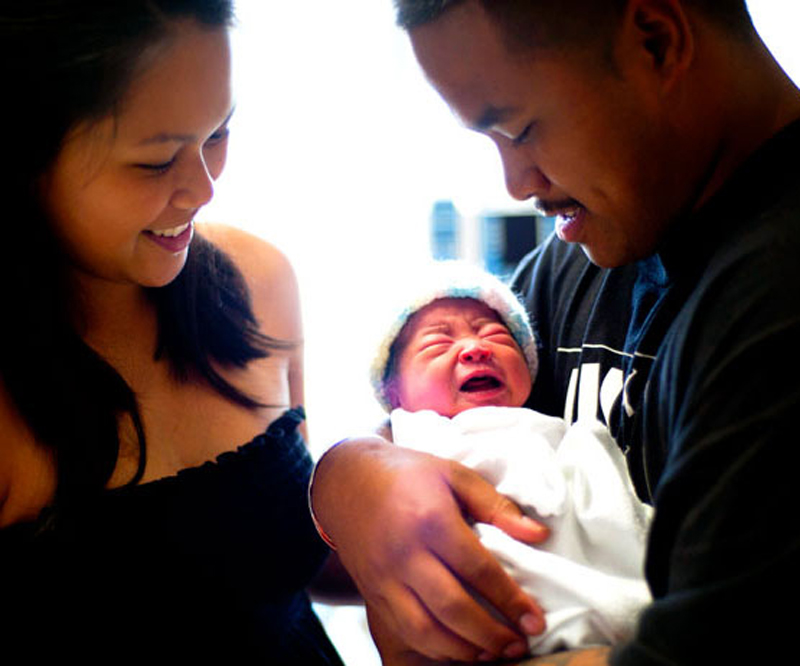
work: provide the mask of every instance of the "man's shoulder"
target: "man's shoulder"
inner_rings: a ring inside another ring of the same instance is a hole
[[[723,318],[735,317],[738,312],[747,320],[756,314],[768,317],[777,311],[789,311],[800,315],[800,204],[800,177],[794,184],[772,200],[729,226],[729,234],[721,239],[717,248],[708,258],[687,304],[694,316],[710,316],[716,313]]]

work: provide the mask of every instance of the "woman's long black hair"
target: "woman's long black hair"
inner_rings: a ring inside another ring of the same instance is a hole
[[[229,26],[233,20],[232,0],[23,0],[3,3],[0,13],[0,121],[4,147],[0,161],[0,222],[4,244],[0,258],[0,386],[29,427],[38,443],[54,451],[59,472],[55,507],[63,507],[85,500],[105,487],[117,463],[120,448],[119,429],[122,419],[129,418],[138,432],[139,464],[133,483],[140,481],[146,461],[145,437],[134,393],[115,369],[85,343],[75,330],[76,295],[70,287],[65,256],[53,234],[38,193],[38,183],[55,159],[69,130],[113,114],[131,81],[146,47],[168,38],[176,19],[190,18],[209,26]],[[242,367],[282,344],[259,333],[242,276],[226,255],[201,237],[195,237],[183,272],[167,287],[147,290],[157,310],[159,333],[154,357],[168,360],[176,377],[201,376],[226,398],[251,408],[257,403],[217,374],[211,362]]]

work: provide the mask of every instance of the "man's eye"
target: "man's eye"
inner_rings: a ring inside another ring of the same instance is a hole
[[[228,138],[230,133],[230,130],[228,126],[221,128],[215,132],[206,140],[205,145],[210,146],[220,143]]]
[[[523,145],[530,138],[534,124],[535,123],[529,123],[522,131],[522,132],[512,139],[512,143],[516,146]]]

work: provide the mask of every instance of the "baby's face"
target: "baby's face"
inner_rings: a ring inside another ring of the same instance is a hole
[[[451,417],[467,409],[480,406],[522,406],[530,393],[532,382],[524,354],[498,315],[484,303],[470,299],[440,299],[415,313],[403,331],[402,349],[396,368],[395,403],[410,412],[429,408],[444,416]]]

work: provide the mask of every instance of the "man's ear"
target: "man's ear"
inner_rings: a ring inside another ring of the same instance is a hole
[[[695,54],[695,44],[691,20],[684,7],[682,0],[629,0],[623,20],[623,29],[628,48],[628,55],[634,54],[640,62],[659,78],[665,90],[671,88],[690,66]]]

